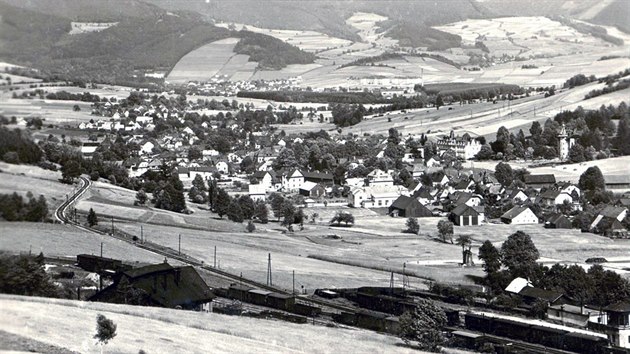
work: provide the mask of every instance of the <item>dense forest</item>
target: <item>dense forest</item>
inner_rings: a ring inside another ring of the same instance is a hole
[[[439,95],[443,97],[451,96],[450,101],[457,101],[477,99],[489,99],[496,98],[503,95],[521,95],[526,93],[525,90],[517,85],[503,84],[481,84],[459,83],[447,83],[443,84],[437,84],[417,85],[413,88],[419,92],[423,92],[429,95]]]
[[[436,51],[445,50],[451,48],[460,47],[462,39],[460,36],[441,31],[433,28],[426,24],[420,22],[410,21],[403,21],[389,20],[380,22],[381,30],[388,37],[398,40],[401,47],[424,47],[431,51]]]
[[[240,31],[239,35],[241,38],[234,48],[234,53],[249,55],[249,61],[254,61],[259,63],[259,69],[268,69],[279,70],[291,64],[308,64],[313,63],[316,57],[311,53],[305,52],[294,46],[274,37],[247,31]]]

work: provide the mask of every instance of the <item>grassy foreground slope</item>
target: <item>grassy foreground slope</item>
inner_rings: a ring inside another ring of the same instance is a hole
[[[96,353],[101,350],[93,338],[96,324],[95,317],[99,312],[117,323],[117,336],[104,348],[108,352],[136,353],[140,350],[150,353],[293,353],[299,352],[318,353],[340,352],[345,353],[419,353],[398,345],[403,343],[397,338],[362,330],[335,329],[307,324],[299,325],[277,321],[235,317],[210,313],[203,313],[157,308],[141,307],[28,297],[0,295],[0,306],[4,315],[0,318],[0,330],[82,353]]]

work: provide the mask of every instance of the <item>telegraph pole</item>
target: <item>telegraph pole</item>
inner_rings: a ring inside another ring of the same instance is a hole
[[[143,225],[141,225],[141,237],[140,239],[142,244],[144,244],[143,229]]]
[[[390,294],[393,294],[394,282],[394,273],[395,272],[391,271],[390,280]]]
[[[214,268],[218,267],[217,266],[217,261],[216,257],[217,253],[217,248],[218,247],[214,246]]]
[[[404,262],[403,265],[403,290],[408,284],[408,279],[406,275],[406,262]]]
[[[181,255],[181,234],[179,234],[178,237],[178,254]]]
[[[102,259],[103,255],[103,242],[101,242],[100,247],[100,256]]]
[[[271,255],[269,252],[268,257],[268,262],[267,279],[267,284],[268,286],[272,286],[272,276],[271,259]]]
[[[112,215],[111,220],[111,231],[113,237],[114,235],[114,219]]]
[[[293,270],[292,273],[292,284],[293,282],[292,290],[292,294],[295,294],[295,270]]]

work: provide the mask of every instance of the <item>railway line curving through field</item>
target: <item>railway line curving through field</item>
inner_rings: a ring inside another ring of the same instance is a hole
[[[72,204],[77,202],[88,190],[93,183],[87,178],[82,176],[79,178],[81,184],[77,191],[71,196],[55,210],[55,218],[61,223],[71,225],[87,232],[104,236],[108,236],[128,243],[134,246],[158,255],[173,259],[188,265],[194,266],[231,280],[241,284],[245,284],[262,289],[278,293],[289,294],[289,292],[279,288],[237,275],[206,265],[201,261],[190,257],[184,254],[178,254],[177,251],[151,244],[145,243],[139,243],[126,238],[97,230],[83,226],[66,216],[66,212]],[[323,307],[331,308],[340,311],[356,312],[353,308],[324,300],[307,298],[299,296],[300,300]]]
[[[71,221],[65,214],[67,209],[74,203],[88,190],[92,183],[88,178],[81,176],[79,178],[81,184],[76,192],[71,196],[67,196],[66,201],[59,206],[55,211],[55,217],[58,222],[65,224],[70,223],[77,225]]]

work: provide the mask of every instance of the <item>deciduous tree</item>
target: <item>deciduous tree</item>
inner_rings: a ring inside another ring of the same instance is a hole
[[[482,267],[487,274],[494,273],[500,270],[501,264],[501,256],[499,250],[488,240],[486,240],[479,249],[478,258],[484,262]]]
[[[498,181],[504,186],[506,186],[506,187],[510,185],[514,179],[513,171],[510,165],[506,163],[501,162],[495,166],[495,176]]]
[[[447,220],[440,220],[437,225],[438,231],[439,234],[442,239],[443,242],[446,242],[448,238],[452,244],[452,237],[454,232],[453,229],[453,223]]]
[[[415,310],[407,312],[400,317],[400,330],[399,334],[401,338],[407,345],[411,345],[425,351],[438,352],[440,347],[444,342],[444,338],[442,332],[447,323],[446,315],[442,309],[429,300],[424,299],[420,299],[416,305]]]
[[[501,256],[502,262],[509,270],[513,277],[531,278],[535,275],[537,266],[536,261],[539,257],[539,253],[529,235],[521,231],[517,231],[517,232],[509,236],[506,241],[502,244],[501,251]]]
[[[419,224],[417,218],[410,217],[412,218],[408,218],[406,222],[406,228],[407,226],[406,232],[415,234],[419,234],[418,233],[420,229]]]
[[[116,336],[116,332],[117,326],[112,320],[107,318],[102,314],[98,314],[96,319],[97,323],[96,331],[97,331],[94,337],[101,345],[101,353],[103,350],[103,346],[105,345]]]

